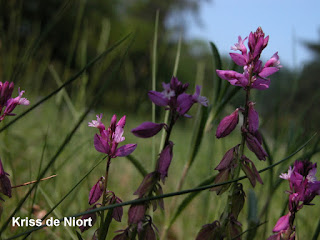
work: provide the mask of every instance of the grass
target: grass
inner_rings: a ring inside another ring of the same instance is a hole
[[[45,137],[48,133],[43,162],[46,163],[54,153],[67,132],[74,124],[71,113],[67,108],[59,109],[55,107],[54,99],[53,98],[36,110],[37,119],[31,114],[10,128],[2,135],[2,141],[6,144],[1,146],[1,156],[6,163],[11,162],[10,167],[6,166],[6,171],[10,174],[13,185],[36,179]],[[96,129],[87,127],[87,122],[95,118],[94,114],[104,113],[103,123],[108,123],[113,113],[109,110],[93,111],[82,124],[79,130],[46,175],[58,174],[56,178],[40,183],[42,191],[50,198],[51,204],[59,201],[70,189],[103,155],[95,151],[93,144],[93,139]],[[169,233],[169,239],[194,239],[201,226],[218,218],[223,211],[226,194],[219,196],[212,192],[204,191],[188,206],[175,223]],[[199,183],[208,176],[214,173],[214,169],[222,157],[224,152],[236,144],[240,139],[236,131],[227,139],[216,140],[209,135],[205,135],[201,148],[193,166],[186,179],[184,189],[195,187]],[[182,170],[187,157],[191,139],[192,118],[185,121],[178,123],[173,133],[174,151],[174,157],[164,189],[165,193],[175,191]],[[109,189],[115,192],[124,201],[136,198],[132,194],[140,184],[142,177],[126,158],[117,158],[112,162],[110,172]],[[101,163],[88,177],[56,210],[66,216],[88,209],[88,194],[90,189],[104,172],[105,164]],[[128,113],[125,131],[126,143],[137,143],[138,147],[134,155],[149,172],[152,168],[152,162],[150,158],[152,149],[152,143],[143,139],[137,139],[128,131],[143,121],[144,117]],[[271,230],[281,213],[287,197],[284,191],[288,189],[288,183],[282,183],[275,193],[269,215],[267,233],[271,235]],[[316,206],[310,207],[306,206],[298,213],[297,224],[303,224],[303,228],[299,228],[298,235],[301,239],[307,239],[312,231],[316,228],[317,222],[308,220],[308,216],[319,210],[318,199],[315,199]],[[51,236],[65,238],[70,238],[64,227],[55,227],[41,230],[32,234],[36,240]],[[6,201],[2,218],[6,219],[19,200],[30,187],[23,187],[14,190],[12,199]],[[51,208],[48,199],[38,191],[35,204],[40,210],[46,212]],[[262,208],[264,201],[268,195],[265,186],[257,185],[254,191],[258,199],[258,209]],[[125,207],[122,223],[112,222],[110,233],[126,227],[128,207]],[[28,217],[31,197],[16,216]],[[154,215],[154,222],[160,228],[165,214],[157,211]],[[247,229],[247,202],[240,219],[243,224],[243,230]],[[23,228],[15,229],[9,228],[4,236],[11,236],[25,230]],[[255,160],[258,169],[266,167],[267,163]],[[83,235],[88,239],[92,236],[95,226]],[[252,188],[247,180],[243,180],[245,190]],[[263,182],[268,183],[268,173],[262,173]],[[165,199],[165,205],[169,207],[171,199]],[[284,156],[280,153],[275,158],[275,162]],[[182,200],[185,196],[178,196],[178,202]],[[159,143],[160,139],[156,137],[155,142]],[[249,155],[252,160],[256,158]],[[117,113],[119,117],[123,113]],[[75,227],[72,231],[78,230]]]

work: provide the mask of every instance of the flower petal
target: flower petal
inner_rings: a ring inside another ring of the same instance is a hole
[[[159,124],[151,122],[145,122],[143,123],[137,127],[131,130],[132,133],[136,136],[142,138],[148,138],[153,136],[157,134],[165,125],[164,123],[159,123]]]
[[[126,145],[119,147],[116,151],[115,156],[120,157],[124,157],[129,155],[136,149],[137,145],[138,144],[126,144]]]
[[[96,150],[99,152],[108,154],[110,149],[109,145],[107,141],[97,134],[95,134],[94,141],[94,145]]]
[[[155,104],[159,106],[167,106],[169,101],[167,98],[165,98],[163,94],[159,92],[154,91],[150,91],[149,90],[148,95],[151,101]]]
[[[247,64],[247,60],[246,57],[240,54],[236,53],[229,53],[232,59],[237,65],[241,66],[245,66]]]

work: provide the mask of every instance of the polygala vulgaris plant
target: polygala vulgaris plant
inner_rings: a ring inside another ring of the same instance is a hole
[[[138,198],[150,197],[151,196],[163,194],[162,187],[160,181],[164,184],[166,179],[173,156],[173,149],[174,143],[170,141],[170,137],[173,128],[178,119],[182,116],[187,117],[191,117],[187,113],[195,103],[199,103],[205,106],[208,106],[208,102],[206,98],[200,95],[201,86],[196,86],[196,92],[193,94],[187,94],[186,91],[189,85],[188,83],[184,84],[179,81],[176,77],[172,77],[170,83],[162,83],[163,88],[163,92],[149,91],[148,95],[151,101],[158,106],[164,107],[169,113],[169,124],[161,123],[145,122],[130,131],[136,136],[142,138],[148,138],[158,134],[163,127],[166,131],[166,133],[164,145],[159,155],[154,171],[146,175],[134,195],[138,195]],[[128,226],[125,230],[120,230],[121,233],[115,236],[112,240],[129,239],[135,239],[136,235],[142,240],[155,240],[157,229],[153,223],[152,219],[148,212],[151,203],[153,207],[153,211],[155,211],[158,205],[161,209],[164,209],[164,204],[162,198],[157,201],[149,202],[131,206],[128,213]]]
[[[295,233],[296,229],[294,225],[295,216],[300,209],[305,205],[314,205],[310,202],[318,195],[320,195],[320,181],[317,180],[315,175],[317,171],[317,164],[311,162],[307,160],[301,161],[297,160],[294,164],[293,169],[290,165],[288,173],[282,173],[279,177],[289,181],[290,191],[286,191],[289,195],[289,202],[288,206],[289,212],[285,215],[279,218],[273,230],[275,234],[269,237],[268,240],[295,240]]]
[[[252,89],[263,90],[268,89],[271,81],[268,77],[278,71],[281,66],[280,65],[278,54],[276,53],[263,65],[260,56],[263,50],[268,45],[269,36],[266,37],[260,26],[255,32],[251,32],[248,37],[242,39],[239,35],[238,42],[231,49],[242,53],[230,53],[232,60],[239,66],[243,67],[243,72],[241,73],[231,70],[216,70],[217,75],[221,78],[228,81],[232,85],[242,87],[246,95],[244,107],[239,107],[232,113],[222,119],[217,128],[216,133],[216,138],[222,138],[227,136],[237,127],[239,120],[239,111],[243,116],[243,122],[241,128],[242,139],[240,143],[228,150],[216,168],[219,172],[215,179],[215,183],[220,183],[239,178],[241,168],[254,188],[257,181],[263,184],[262,180],[255,166],[254,162],[245,155],[245,146],[256,155],[259,160],[265,160],[268,156],[262,145],[262,138],[259,129],[259,116],[254,107],[255,103],[250,100],[250,93]],[[242,183],[233,183],[228,195],[227,205],[220,219],[210,224],[204,225],[197,236],[197,240],[222,239],[240,239],[239,235],[242,231],[241,228],[242,224],[238,220],[238,216],[244,205],[245,199]],[[210,189],[220,195],[229,189],[231,184],[215,187]],[[244,43],[247,38],[248,42],[249,52]]]
[[[14,83],[12,82],[8,83],[10,82],[7,81],[3,83],[0,81],[0,122],[4,120],[6,116],[12,116],[16,115],[13,113],[13,111],[17,105],[29,105],[29,100],[25,99],[27,98],[22,98],[22,94],[23,95],[25,91],[20,91],[20,87],[18,90],[19,94],[16,98],[12,98],[12,94],[14,89]],[[0,160],[0,192],[10,198],[12,197],[11,191],[12,189],[11,183],[9,177],[8,179],[9,174],[4,171],[3,165],[1,159]],[[2,206],[0,203],[0,218],[1,216],[2,210]],[[0,200],[4,201],[3,198],[0,197]]]
[[[128,144],[118,147],[118,144],[124,141],[126,139],[123,135],[126,122],[126,116],[123,116],[117,123],[117,116],[113,115],[111,122],[108,128],[101,122],[102,114],[96,116],[98,119],[88,123],[88,126],[98,128],[100,134],[95,134],[94,139],[94,146],[97,151],[107,155],[107,159],[105,176],[100,177],[95,185],[90,190],[88,203],[92,206],[88,210],[96,208],[98,206],[103,206],[122,202],[120,198],[116,196],[114,192],[107,190],[108,186],[109,167],[111,163],[111,159],[118,157],[124,157],[132,153],[136,148],[138,144]],[[101,218],[100,225],[94,235],[95,238],[100,239],[105,239],[109,225],[112,219],[112,218],[120,223],[123,213],[122,207],[118,207],[109,211],[105,218],[103,211],[99,213]],[[95,223],[97,218],[96,213],[83,215],[82,219],[92,218],[92,225]],[[91,227],[88,226],[81,226],[80,229],[83,232]],[[102,203],[97,203],[101,197],[102,195]]]

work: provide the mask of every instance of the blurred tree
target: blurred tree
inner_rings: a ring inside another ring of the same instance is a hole
[[[65,80],[68,72],[76,71],[82,67],[83,63],[95,56],[109,45],[130,32],[136,32],[134,44],[131,48],[125,64],[125,68],[120,79],[115,79],[110,85],[113,89],[106,96],[105,102],[112,101],[121,105],[126,104],[133,105],[135,111],[146,98],[146,89],[151,88],[151,58],[156,10],[160,12],[158,35],[157,81],[159,87],[161,81],[169,81],[172,73],[177,45],[176,37],[184,34],[184,30],[187,25],[185,21],[188,13],[196,17],[201,4],[211,0],[142,0],[130,1],[120,0],[116,1],[90,0],[32,0],[28,1],[18,0],[7,1],[0,0],[0,22],[2,37],[9,32],[14,32],[20,46],[26,47],[26,41],[32,34],[49,32],[37,47],[38,52],[50,50],[51,56]],[[202,58],[201,54],[195,54],[191,52],[188,43],[184,42],[183,47],[184,57],[181,61],[179,75],[183,82],[193,82],[195,75],[195,66],[198,58]],[[98,83],[101,79],[95,77],[94,82],[88,81],[88,89],[92,91],[99,87]],[[190,62],[193,57],[193,65],[188,69],[183,66],[184,62]],[[79,55],[85,46],[86,50],[81,56],[86,61],[78,61]],[[102,34],[108,35],[101,44]],[[121,94],[126,94],[127,98],[119,98]],[[70,71],[62,70],[67,67]],[[13,40],[11,36],[7,41]],[[106,29],[110,29],[110,35]],[[84,41],[87,45],[81,45]]]

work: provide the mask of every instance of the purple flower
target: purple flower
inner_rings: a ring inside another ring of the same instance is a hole
[[[94,213],[91,213],[83,215],[81,219],[83,220],[91,218],[92,219],[91,222],[91,226],[88,225],[90,224],[88,224],[85,226],[81,226],[79,227],[82,233],[83,232],[87,230],[92,227],[95,223],[97,219],[96,212],[92,212]],[[87,211],[91,210],[96,208],[96,205],[95,205],[91,208],[87,209]]]
[[[168,175],[168,170],[171,163],[173,152],[172,154],[173,144],[170,140],[168,144],[165,148],[164,148],[160,154],[158,162],[157,171],[160,175],[160,177],[163,183],[164,183],[165,179]]]
[[[220,222],[216,220],[216,221],[212,222],[214,223],[203,225],[196,238],[196,240],[211,240],[213,239],[220,240],[224,239],[223,235],[222,235],[220,226]]]
[[[239,145],[237,145],[226,152],[218,166],[214,169],[221,171],[228,168],[232,168],[233,166],[231,165],[235,158],[237,157]]]
[[[253,134],[258,130],[259,124],[259,116],[257,112],[254,108],[254,104],[253,102],[249,102],[248,119],[248,128],[249,132],[253,133]]]
[[[158,231],[158,230],[155,225],[154,225],[150,216],[147,216],[146,218],[146,222],[139,222],[138,227],[138,234],[139,240],[156,240],[156,237],[155,230]]]
[[[185,116],[189,116],[186,114],[195,103],[199,103],[204,106],[208,106],[208,100],[204,97],[200,95],[201,86],[196,86],[196,91],[194,95],[186,94],[185,92],[190,84],[182,84],[176,77],[172,77],[170,83],[162,83],[162,85],[164,90],[161,92],[153,91],[149,91],[148,95],[151,101],[155,104],[159,106],[168,106],[167,110],[177,111],[180,115]]]
[[[117,235],[112,239],[115,240],[127,240],[131,239],[129,237],[129,228],[128,228],[124,230],[115,231],[117,232],[121,232],[121,233]]]
[[[152,172],[148,174],[144,177],[144,178],[142,182],[138,188],[135,192],[134,195],[138,195],[140,199],[141,198],[152,191],[158,179],[158,172]]]
[[[263,182],[253,162],[245,156],[243,155],[241,159],[242,160],[241,165],[242,169],[248,178],[252,186],[255,187],[257,181],[262,184],[263,184]]]
[[[221,78],[228,81],[231,85],[244,87],[248,86],[249,82],[247,76],[244,75],[234,71],[230,70],[216,70],[217,75]]]
[[[5,117],[6,116],[12,116],[16,115],[11,112],[15,109],[16,105],[29,105],[30,101],[25,98],[22,98],[22,94],[23,95],[25,91],[20,91],[20,87],[18,90],[19,94],[16,98],[11,98],[14,86],[13,82],[9,83],[10,82],[3,82],[5,83],[0,82],[0,121],[2,121]],[[5,106],[5,109],[2,115],[1,114],[2,111]]]
[[[235,128],[237,125],[239,120],[239,116],[238,113],[239,109],[238,108],[230,115],[229,115],[222,119],[217,128],[216,135],[217,138],[221,138],[226,136],[230,134]]]
[[[137,204],[135,205],[131,205],[128,212],[128,224],[137,224],[144,219],[146,210],[146,206],[143,204]]]
[[[104,177],[101,177],[97,182],[91,189],[89,195],[89,204],[91,205],[95,203],[99,200],[103,193],[104,183],[105,180]]]
[[[159,124],[151,122],[145,122],[143,123],[137,127],[131,130],[132,133],[136,136],[142,138],[148,138],[153,136],[157,134],[165,125],[164,123],[159,123]]]
[[[200,96],[201,88],[201,86],[197,85],[196,87],[196,91],[194,95],[193,94],[193,99],[196,103],[197,102],[206,107],[208,106],[208,99],[206,97],[202,96]]]
[[[230,56],[234,62],[238,65],[243,67],[243,73],[239,73],[234,71],[228,70],[216,70],[217,75],[221,78],[230,82],[231,85],[240,86],[244,88],[252,88],[260,90],[264,90],[269,88],[270,80],[266,78],[278,71],[281,66],[280,63],[278,53],[276,53],[269,59],[263,67],[261,62],[263,61],[259,60],[262,50],[267,46],[269,37],[264,37],[265,35],[260,27],[253,33],[251,32],[249,36],[248,44],[250,52],[247,54],[247,49],[244,44],[244,42],[247,38],[243,40],[239,35],[238,39],[238,43],[230,49],[237,51],[238,49],[242,54],[236,53],[230,53]]]
[[[113,204],[120,203],[123,201],[113,193],[115,192],[109,191],[107,191],[106,198],[106,203],[110,204],[109,205]],[[113,209],[112,217],[116,220],[116,221],[121,222],[121,221],[123,214],[123,209],[121,206]]]
[[[291,215],[290,212],[289,213],[281,217],[280,217],[275,226],[273,229],[273,232],[278,232],[285,231],[290,227],[289,220]]]
[[[0,160],[0,192],[5,195],[9,197],[10,198],[12,197],[11,192],[12,189],[10,180],[8,179],[10,178],[6,177],[10,175],[4,171],[1,159]],[[4,200],[1,198],[0,196],[0,200]]]
[[[102,153],[108,154],[112,158],[119,157],[123,157],[128,155],[132,153],[136,148],[137,144],[127,144],[118,148],[119,143],[124,141],[126,137],[123,137],[125,122],[126,124],[126,116],[123,116],[117,123],[117,119],[116,115],[113,115],[110,125],[107,130],[101,122],[102,114],[99,115],[101,116],[97,115],[97,120],[93,120],[93,121],[88,123],[88,126],[98,128],[100,132],[100,135],[96,134],[94,138],[94,145],[96,150]]]
[[[266,160],[267,154],[261,145],[261,144],[257,138],[253,135],[249,133],[246,133],[246,143],[250,151],[252,151],[256,155],[259,160]]]

